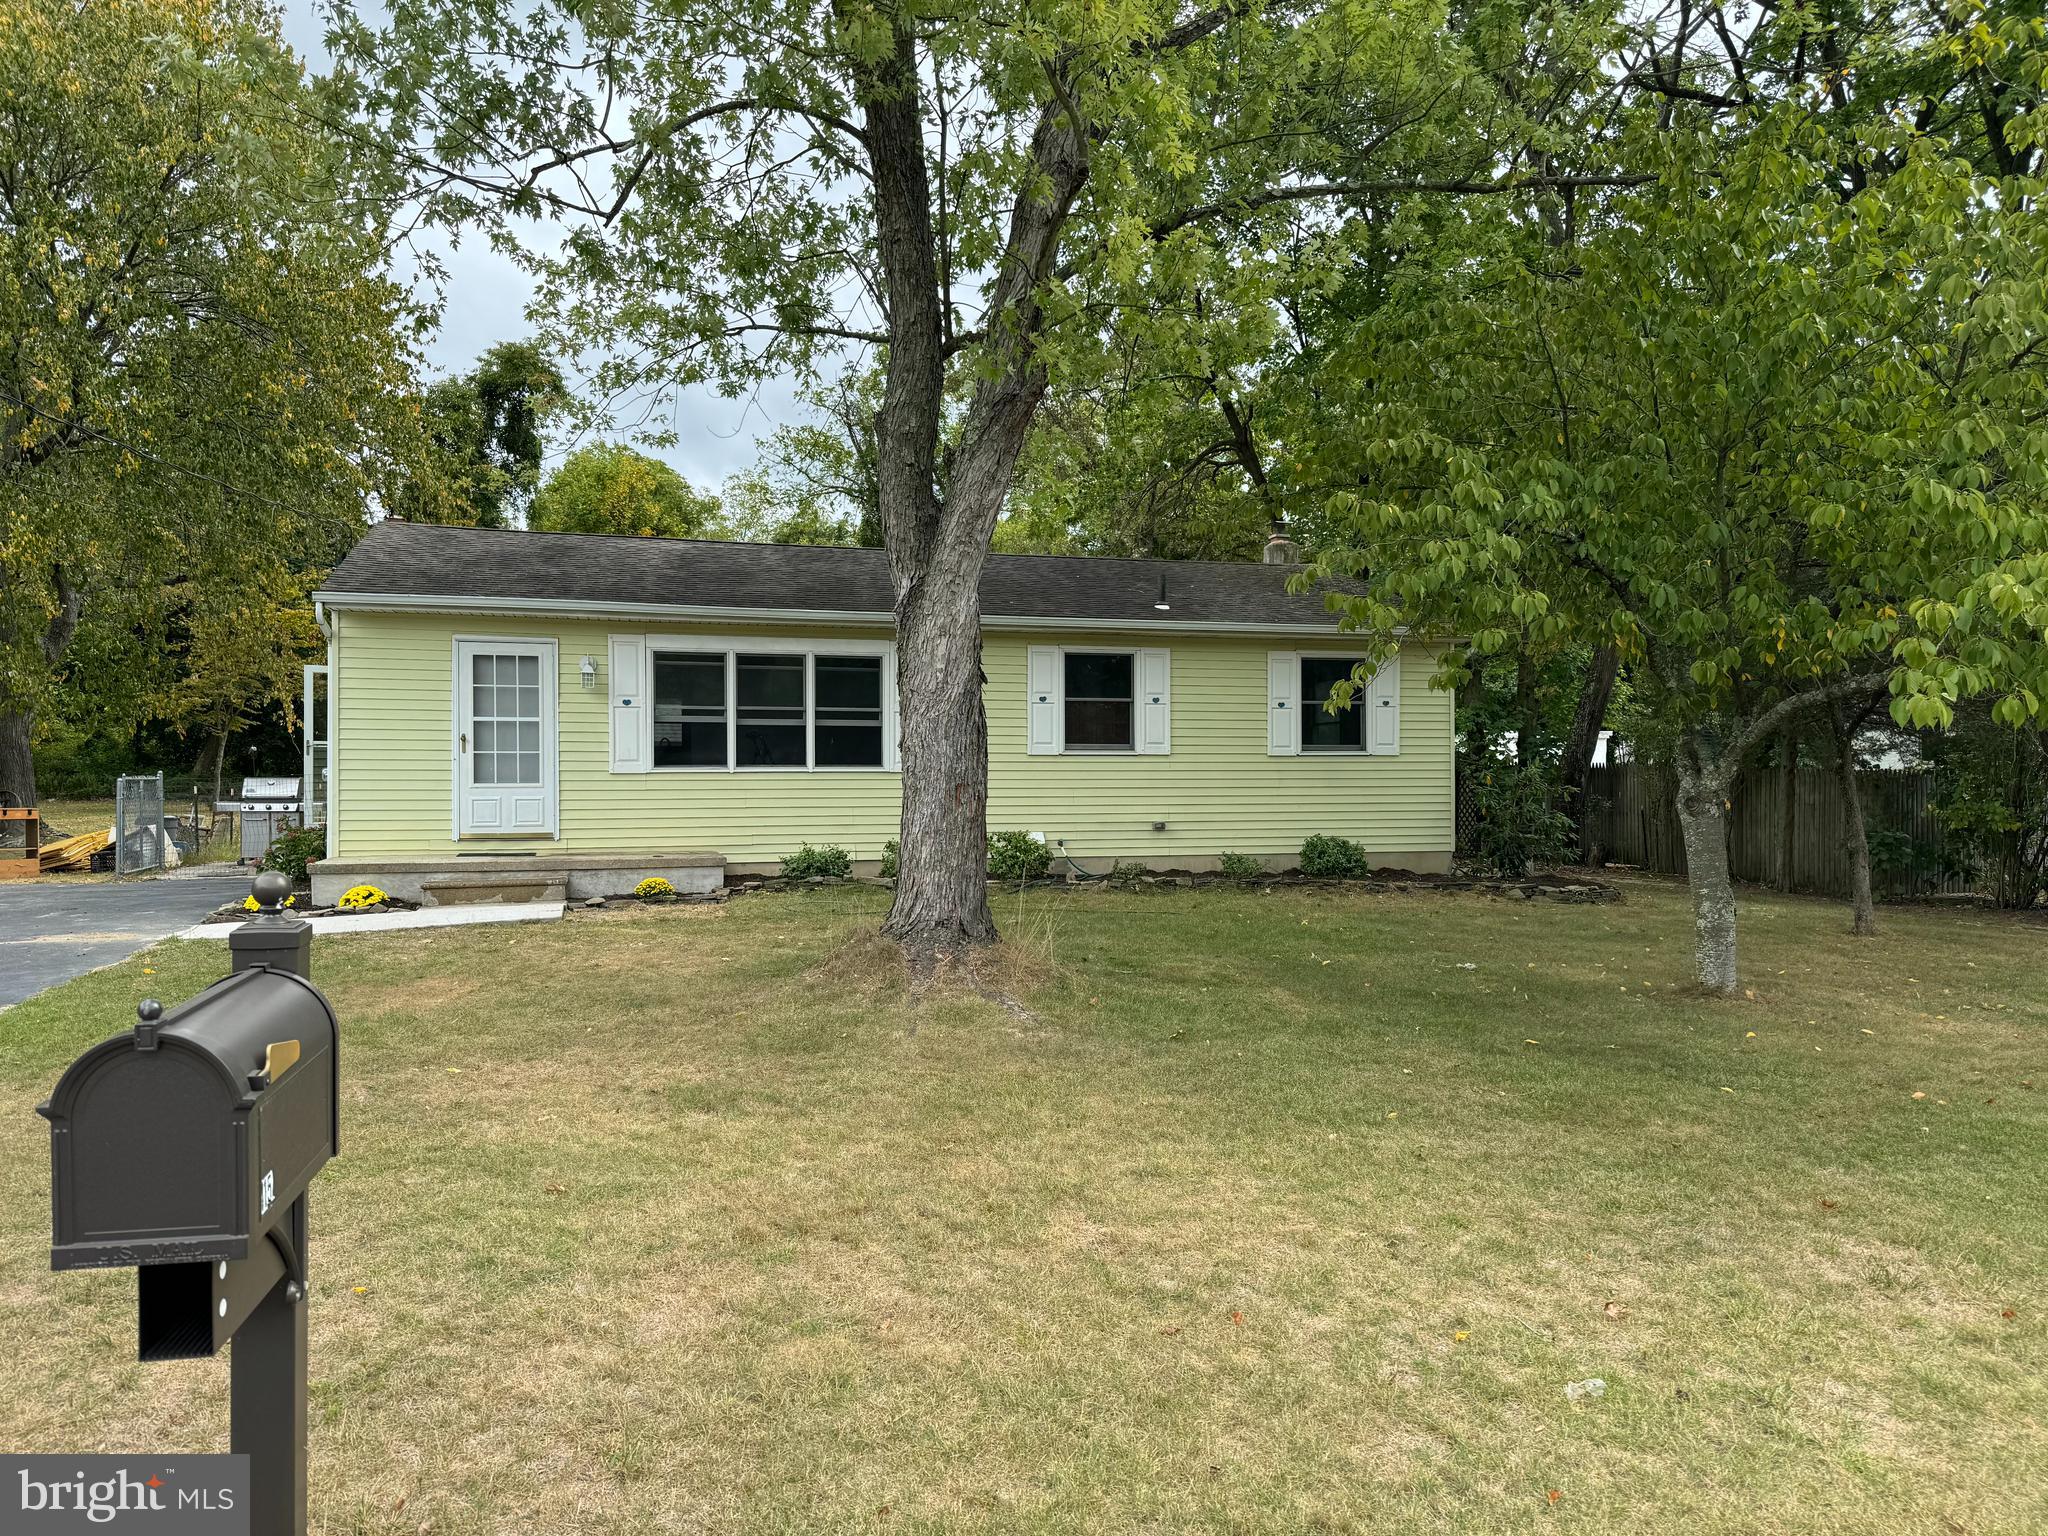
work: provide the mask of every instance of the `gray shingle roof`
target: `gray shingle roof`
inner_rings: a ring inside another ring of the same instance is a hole
[[[729,610],[756,609],[885,618],[894,611],[887,557],[881,550],[472,529],[386,521],[371,528],[315,595],[343,607],[352,595],[457,600],[464,606],[495,600],[515,609],[524,603]],[[984,620],[1085,620],[1117,625],[1335,627],[1320,593],[1292,594],[1286,588],[1294,567],[1261,564],[993,554],[980,584]],[[1156,610],[1163,578],[1170,612]]]

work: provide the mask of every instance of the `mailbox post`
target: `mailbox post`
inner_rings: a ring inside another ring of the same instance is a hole
[[[133,1030],[91,1047],[72,1064],[39,1111],[52,1125],[52,1268],[137,1267],[139,1360],[209,1357],[231,1342],[231,1448],[250,1457],[250,1528],[261,1536],[303,1536],[307,1528],[307,1191],[314,1176],[338,1150],[338,1032],[332,1008],[309,980],[310,928],[282,911],[290,881],[272,871],[253,882],[260,913],[231,934],[232,974],[170,1012],[145,999]]]

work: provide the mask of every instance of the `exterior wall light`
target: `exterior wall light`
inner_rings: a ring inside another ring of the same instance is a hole
[[[586,655],[581,658],[580,669],[581,685],[586,690],[594,690],[597,685],[597,667],[593,657]]]

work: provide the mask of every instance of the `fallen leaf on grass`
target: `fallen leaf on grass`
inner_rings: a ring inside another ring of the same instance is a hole
[[[1468,1341],[1470,1336],[1469,1330],[1455,1330],[1453,1334],[1453,1342],[1460,1343]]]
[[[1871,1037],[1875,1037],[1875,1031],[1867,1028],[1863,1028],[1858,1032],[1862,1035]]]
[[[1910,1097],[1915,1101],[1920,1101],[1927,1098],[1927,1094],[1923,1091],[1915,1091]]]
[[[1242,1326],[1244,1322],[1244,1314],[1240,1311],[1234,1310],[1231,1314],[1233,1324],[1237,1326]]]
[[[1182,1331],[1181,1325],[1173,1325],[1171,1326],[1164,1326],[1158,1329],[1158,1333],[1163,1336],[1178,1336]]]
[[[563,1194],[567,1188],[564,1184],[556,1182],[550,1182],[544,1185],[544,1192],[551,1195]]]
[[[1609,1319],[1615,1321],[1624,1320],[1628,1314],[1628,1308],[1622,1304],[1611,1300],[1605,1303],[1603,1310],[1605,1316]]]
[[[1821,1198],[1818,1202],[1821,1209],[1831,1211],[1837,1208],[1838,1202],[1830,1198]]]
[[[2015,1310],[2011,1308],[2004,1308],[2001,1313],[2002,1318],[2006,1320],[2014,1320],[2016,1316]]]
[[[1554,1505],[1561,1500],[1562,1496],[1561,1490],[1553,1488],[1548,1490],[1546,1496],[1549,1503]]]
[[[370,1293],[368,1286],[356,1286],[351,1289],[354,1295],[361,1296],[365,1296]]]

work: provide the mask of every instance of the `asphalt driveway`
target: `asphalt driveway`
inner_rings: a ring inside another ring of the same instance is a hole
[[[197,923],[223,903],[248,892],[248,873],[231,869],[224,874],[99,884],[0,883],[0,1008],[12,1005],[56,984],[120,960],[147,945]]]

